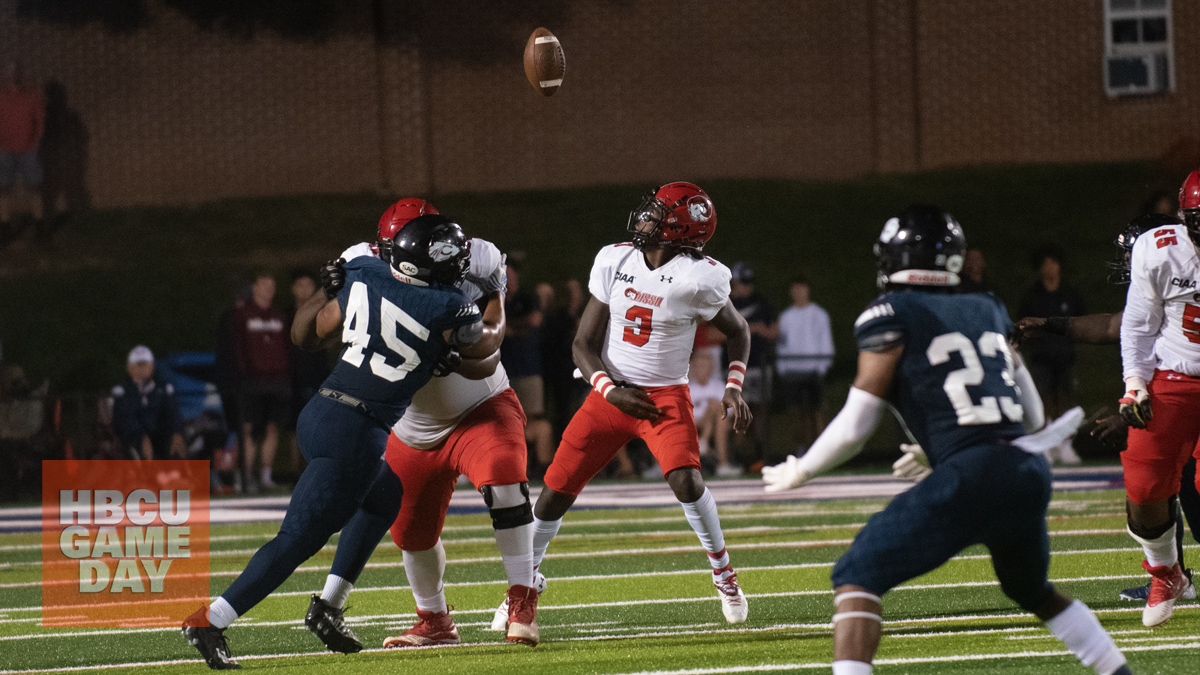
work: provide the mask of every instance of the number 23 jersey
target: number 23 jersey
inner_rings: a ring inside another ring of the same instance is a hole
[[[855,335],[860,350],[879,352],[901,345],[904,350],[894,376],[890,397],[907,425],[934,465],[955,453],[974,446],[1011,440],[1024,434],[1024,413],[1013,377],[1014,362],[1007,339],[1013,327],[1001,300],[988,293],[952,293],[906,290],[886,293],[871,303],[855,322]]]
[[[689,364],[697,323],[712,319],[729,300],[731,273],[726,266],[710,258],[696,259],[681,253],[660,268],[652,270],[647,267],[643,253],[630,243],[605,246],[596,256],[589,280],[589,292],[609,307],[610,317],[602,357],[611,378],[646,387],[654,387],[686,384]]]
[[[391,427],[402,416],[414,396],[432,377],[432,370],[446,343],[444,331],[477,323],[482,319],[479,309],[461,289],[442,285],[426,285],[416,280],[405,281],[389,264],[369,256],[360,256],[345,263],[345,285],[336,296],[343,315],[342,339],[345,345],[333,372],[322,385],[364,401],[380,419]]]

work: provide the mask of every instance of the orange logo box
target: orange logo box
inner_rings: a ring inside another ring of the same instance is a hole
[[[43,461],[42,625],[81,627],[178,626],[200,606],[208,603],[210,591],[209,524],[209,461],[83,461]]]

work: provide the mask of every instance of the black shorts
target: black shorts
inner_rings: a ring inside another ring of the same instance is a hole
[[[779,377],[785,400],[787,404],[797,406],[805,410],[819,410],[822,404],[823,386],[822,377],[818,372],[809,372],[797,373],[780,373]]]
[[[268,424],[274,424],[278,428],[289,428],[292,424],[293,401],[290,387],[284,383],[245,383],[241,389],[238,396],[242,424],[251,425],[254,433],[261,433]]]
[[[856,537],[849,551],[836,563],[832,573],[833,586],[856,585],[880,596],[900,584],[937,568],[969,546],[980,543],[988,547],[1002,591],[1027,611],[1041,604],[1053,589],[1048,580],[1050,549],[1045,516],[1051,493],[1050,471],[1046,460],[1009,445],[986,445],[964,450],[939,463],[927,478],[893,500],[884,510],[872,516]]]

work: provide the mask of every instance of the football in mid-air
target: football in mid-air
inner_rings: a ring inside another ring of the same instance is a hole
[[[561,85],[565,71],[565,56],[558,38],[545,28],[539,27],[532,33],[527,42],[524,53],[524,70],[529,81],[535,90],[548,97],[554,94]]]

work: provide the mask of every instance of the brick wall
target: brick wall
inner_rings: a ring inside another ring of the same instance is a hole
[[[65,28],[15,18],[16,0],[0,0],[0,59],[19,55],[39,77],[60,79],[91,132],[90,189],[98,205],[189,203],[228,197],[369,190],[395,193],[535,188],[738,176],[825,179],[976,163],[1106,161],[1157,157],[1182,136],[1195,135],[1200,75],[1190,69],[1200,51],[1200,4],[1175,1],[1177,92],[1166,98],[1109,100],[1101,83],[1103,28],[1099,1],[828,0],[735,2],[575,0],[561,25],[548,26],[563,40],[568,68],[564,87],[550,100],[536,95],[525,81],[519,57],[530,26],[511,32],[512,62],[481,66],[433,55],[456,44],[423,45],[415,38],[375,40],[370,15],[361,17],[362,29],[317,44],[287,41],[265,32],[250,40],[202,30],[157,5],[149,29],[118,36],[96,27]]]

